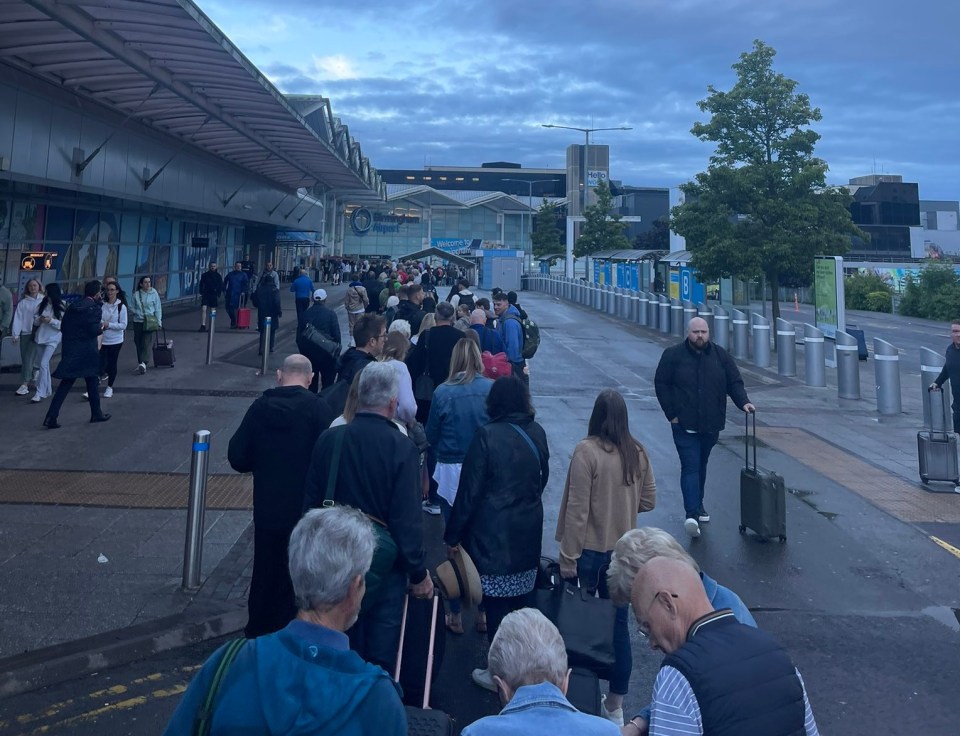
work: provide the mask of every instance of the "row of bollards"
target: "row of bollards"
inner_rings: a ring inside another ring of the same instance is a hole
[[[588,282],[584,280],[540,275],[529,280],[532,289],[545,292],[679,339],[686,334],[691,319],[698,316],[707,321],[713,341],[741,361],[751,360],[756,368],[771,368],[771,344],[776,344],[778,374],[787,377],[797,376],[797,330],[791,322],[777,317],[772,342],[770,320],[760,314],[691,302],[643,290],[639,291]],[[883,340],[874,339],[874,367],[876,383],[877,411],[885,416],[902,412],[898,348]],[[835,339],[838,399],[854,400],[861,399],[860,361],[857,338],[847,332],[837,331]],[[824,332],[811,324],[805,324],[802,337],[805,385],[812,387],[826,387],[826,347]],[[928,350],[923,357],[923,365],[930,367],[924,377],[935,369],[934,378],[942,365],[942,357]],[[925,420],[930,413],[928,396],[925,400]]]

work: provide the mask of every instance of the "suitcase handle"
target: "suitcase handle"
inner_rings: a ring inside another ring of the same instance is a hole
[[[946,430],[946,401],[942,387],[938,388],[928,387],[928,393],[932,397],[934,393],[938,395],[938,406],[935,407],[933,399],[930,400],[931,424],[931,432],[942,435],[945,437],[949,434]]]
[[[435,583],[432,599],[431,624],[428,647],[422,709],[426,710],[430,709],[429,702],[432,685],[432,674],[436,636],[436,624],[439,602],[439,589]],[[397,658],[394,674],[394,680],[399,683],[401,668],[404,640],[406,631],[407,617],[410,596],[409,592],[404,598]]]
[[[756,472],[757,468],[757,450],[756,427],[756,411],[746,413],[744,441],[745,439],[745,468]],[[749,454],[750,422],[751,416],[753,419],[752,431],[753,443],[753,462],[752,469],[749,460],[750,452]]]

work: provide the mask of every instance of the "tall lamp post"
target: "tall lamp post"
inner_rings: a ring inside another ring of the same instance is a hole
[[[577,131],[585,133],[585,140],[582,171],[582,202],[580,216],[584,215],[587,204],[588,183],[587,178],[588,159],[590,140],[590,133],[600,131],[625,131],[632,130],[632,126],[624,126],[593,128],[586,128],[549,124],[541,124],[541,127]],[[572,239],[568,237],[565,271],[567,278],[573,278],[573,244]]]
[[[561,180],[555,178],[551,179],[529,181],[525,180],[507,178],[501,181],[528,185],[528,208],[532,210],[532,189],[534,184],[543,183],[557,182]],[[521,212],[521,238],[522,236],[523,214]],[[532,241],[532,223],[529,232],[530,231]],[[532,216],[531,214],[531,224],[532,222]]]

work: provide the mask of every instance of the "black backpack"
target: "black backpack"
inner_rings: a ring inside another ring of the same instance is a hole
[[[458,306],[463,305],[467,305],[472,312],[475,307],[475,296],[471,293],[465,293],[461,292],[459,296],[460,296]]]

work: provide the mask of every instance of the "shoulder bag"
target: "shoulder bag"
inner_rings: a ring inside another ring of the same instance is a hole
[[[330,338],[318,329],[311,323],[307,321],[301,334],[303,338],[332,358],[335,359],[339,357],[341,350],[341,345]]]
[[[431,402],[436,386],[432,377],[429,373],[428,347],[429,339],[429,330],[423,335],[422,342],[422,346],[418,344],[418,349],[422,349],[426,356],[424,361],[426,365],[423,373],[417,377],[414,387],[414,396],[417,401]]]
[[[208,736],[212,726],[212,718],[214,713],[216,699],[228,671],[247,640],[243,637],[231,641],[227,646],[214,674],[200,710],[197,715],[192,732],[193,736]]]
[[[136,296],[138,300],[141,314],[143,315],[144,331],[155,332],[160,329],[160,323],[158,317],[154,314],[147,313],[145,310],[141,294],[138,289]]]
[[[371,521],[376,536],[376,544],[371,565],[365,576],[366,589],[361,604],[361,613],[377,602],[382,594],[385,580],[394,568],[398,557],[398,549],[395,541],[383,521],[366,514],[367,518]],[[346,427],[339,427],[336,433],[330,467],[328,474],[326,493],[323,503],[324,508],[336,506],[334,498]]]

